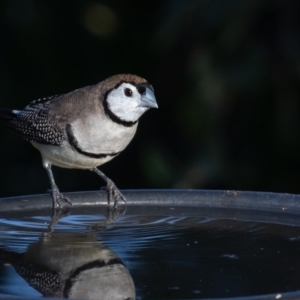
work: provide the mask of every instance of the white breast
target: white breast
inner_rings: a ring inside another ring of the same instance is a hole
[[[84,151],[98,154],[99,153],[114,153],[122,151],[127,146],[134,136],[137,128],[137,124],[131,127],[126,127],[113,122],[105,117],[102,119],[97,116],[90,116],[86,118],[81,118],[72,123],[73,134],[78,142],[79,147]]]

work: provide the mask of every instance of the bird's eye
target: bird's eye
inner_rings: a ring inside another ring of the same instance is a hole
[[[133,93],[131,89],[130,88],[126,88],[124,89],[124,93],[127,97],[131,97]]]

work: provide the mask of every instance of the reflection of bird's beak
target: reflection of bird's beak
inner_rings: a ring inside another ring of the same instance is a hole
[[[146,89],[145,93],[141,96],[141,101],[139,105],[141,107],[158,108],[158,107],[155,96],[151,89],[147,88]]]

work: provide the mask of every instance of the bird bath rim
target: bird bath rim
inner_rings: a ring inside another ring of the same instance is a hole
[[[156,213],[168,213],[171,215],[192,216],[201,214],[210,216],[214,218],[226,218],[286,224],[300,226],[300,195],[292,194],[261,192],[238,191],[226,190],[197,190],[191,189],[187,190],[183,189],[181,190],[126,190],[122,191],[128,201],[126,205],[130,210],[130,214],[134,213],[144,215]],[[18,215],[29,215],[36,212],[51,213],[52,203],[50,194],[40,194],[42,195],[20,196],[0,199],[0,213],[3,216]],[[82,210],[98,213],[107,207],[107,195],[105,190],[98,191],[66,193],[72,200],[73,205],[72,209],[75,213]],[[291,292],[254,296],[227,298],[216,298],[225,300],[233,299],[237,300],[280,299],[300,299],[300,291]],[[0,299],[7,299],[6,295],[0,295]],[[9,298],[16,299],[24,299],[21,297],[14,297],[10,296]],[[119,206],[125,206],[121,202]]]

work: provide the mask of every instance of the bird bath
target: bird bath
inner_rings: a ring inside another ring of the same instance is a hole
[[[61,217],[57,223],[51,225],[51,199],[50,195],[41,195],[0,199],[0,233],[1,237],[0,252],[0,299],[5,299],[9,296],[13,296],[17,299],[40,298],[42,294],[28,284],[49,292],[50,286],[58,293],[46,294],[54,298],[60,295],[67,297],[74,295],[83,299],[89,295],[97,295],[97,299],[133,299],[136,292],[136,299],[300,299],[300,195],[230,191],[181,190],[129,190],[123,192],[128,201],[126,208],[122,203],[117,210],[107,210],[105,191],[87,192],[69,194],[73,204],[71,213]],[[56,282],[55,288],[49,282]]]

